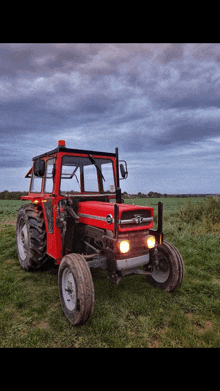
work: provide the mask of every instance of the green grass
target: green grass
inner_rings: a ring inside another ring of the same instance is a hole
[[[184,260],[185,272],[183,283],[177,291],[170,293],[154,288],[144,275],[123,278],[118,285],[109,284],[104,271],[96,269],[92,272],[95,289],[95,306],[90,320],[83,326],[73,327],[64,316],[59,301],[57,282],[57,268],[49,268],[43,272],[28,273],[20,267],[16,254],[15,231],[16,213],[22,201],[0,201],[0,347],[220,347],[220,219],[220,199],[191,199],[190,204],[186,198],[166,199],[144,199],[126,200],[126,202],[155,207],[155,220],[157,220],[156,206],[158,201],[164,202],[164,229],[165,239],[172,242],[179,250]]]
[[[25,203],[25,201],[11,200],[0,200],[0,224],[2,224],[6,222],[13,223],[16,221],[16,216],[17,212],[21,205]]]

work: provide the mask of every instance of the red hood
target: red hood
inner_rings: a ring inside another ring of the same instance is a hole
[[[86,224],[113,231],[114,229],[114,203],[110,203],[95,201],[87,201],[83,202],[79,202],[79,207],[78,214],[80,218],[79,222]],[[119,208],[119,220],[118,231],[123,232],[134,231],[146,229],[151,229],[153,226],[153,208],[133,205],[123,204],[118,204]]]

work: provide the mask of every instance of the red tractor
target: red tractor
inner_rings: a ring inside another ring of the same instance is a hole
[[[183,278],[184,270],[183,262],[180,254],[173,244],[163,240],[162,223],[162,203],[158,203],[158,229],[153,231],[153,208],[124,204],[118,180],[127,178],[128,174],[126,161],[119,161],[118,148],[112,153],[73,149],[66,148],[65,141],[59,140],[57,148],[33,158],[33,165],[25,177],[30,178],[29,196],[22,196],[21,199],[31,201],[20,208],[17,215],[16,236],[18,258],[21,265],[27,271],[39,270],[45,263],[50,255],[59,267],[58,276],[59,296],[64,313],[70,322],[75,325],[86,323],[93,310],[94,302],[94,288],[90,268],[100,268],[106,271],[108,280],[114,283],[118,283],[122,277],[134,274],[150,276],[155,285],[167,291],[172,291],[180,286]]]

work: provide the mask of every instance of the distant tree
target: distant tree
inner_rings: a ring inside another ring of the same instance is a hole
[[[130,197],[129,196],[127,192],[126,191],[122,193],[122,197],[126,199]]]

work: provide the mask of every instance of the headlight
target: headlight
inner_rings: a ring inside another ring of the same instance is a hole
[[[145,240],[148,247],[150,249],[154,248],[156,243],[155,238],[154,236],[149,236],[151,235],[147,236]]]
[[[130,242],[127,240],[121,240],[123,241],[119,242],[119,248],[121,253],[127,253],[130,249]]]

